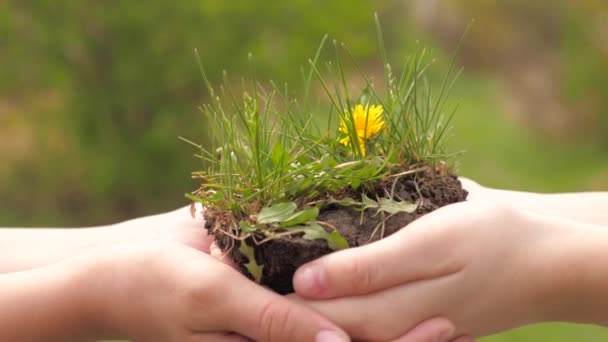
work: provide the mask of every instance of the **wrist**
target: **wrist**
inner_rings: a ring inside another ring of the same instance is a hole
[[[539,258],[544,261],[538,266],[544,268],[537,273],[542,282],[539,307],[542,308],[542,321],[558,321],[593,324],[608,324],[606,313],[608,309],[608,267],[606,263],[608,256],[608,231],[604,228],[592,225],[554,217],[544,217],[543,222],[551,228],[552,233],[545,238],[543,243],[538,250],[542,254]]]
[[[124,280],[120,277],[125,274],[123,270],[119,269],[122,265],[116,261],[124,253],[119,244],[108,247],[101,247],[78,258],[73,269],[77,269],[78,287],[87,292],[82,302],[83,311],[82,324],[88,327],[96,339],[113,339],[128,338],[128,330],[125,326],[125,321],[130,317],[125,311],[129,304],[127,299],[128,295],[124,297]]]
[[[150,331],[150,323],[159,307],[163,308],[165,303],[153,303],[154,298],[144,286],[150,281],[149,268],[155,266],[153,261],[158,255],[158,249],[149,247],[156,246],[156,242],[139,244],[127,243],[102,247],[90,253],[82,261],[86,268],[84,286],[90,294],[87,305],[91,324],[102,339],[119,339],[140,340],[142,332]]]
[[[49,267],[55,267],[62,268],[64,273],[62,284],[59,290],[66,297],[65,304],[67,314],[66,317],[70,317],[72,329],[70,330],[78,332],[79,340],[95,340],[105,338],[106,335],[99,323],[96,307],[92,305],[94,295],[90,285],[95,276],[88,264],[78,258],[63,261]]]
[[[30,270],[0,275],[0,334],[0,340],[21,341],[80,341],[93,339],[99,337],[95,333],[95,327],[92,323],[88,302],[88,290],[85,285],[83,268],[71,261],[65,261],[51,265]]]

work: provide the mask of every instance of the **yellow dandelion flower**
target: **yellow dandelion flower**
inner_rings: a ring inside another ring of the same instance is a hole
[[[366,142],[381,131],[385,126],[385,122],[383,118],[383,107],[380,105],[364,106],[358,103],[352,111],[353,125],[349,125],[343,118],[340,125],[339,131],[347,136],[339,140],[339,142],[349,147],[351,143],[351,135],[348,128],[354,127],[362,155],[365,156],[366,152]]]

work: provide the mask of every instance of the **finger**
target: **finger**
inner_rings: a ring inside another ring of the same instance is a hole
[[[431,327],[423,326],[420,331],[411,330],[422,320],[432,317],[443,316],[443,312],[437,312],[437,308],[459,307],[463,304],[459,302],[465,295],[464,291],[455,286],[460,280],[461,274],[454,274],[447,276],[413,283],[401,286],[397,286],[383,291],[361,296],[315,301],[306,301],[305,303],[341,327],[352,339],[373,340],[391,340],[399,338],[406,331],[411,331],[416,334],[430,333],[427,329],[435,328],[435,320]]]
[[[459,182],[460,181],[463,188],[468,191],[475,190],[482,187],[480,184],[468,178],[462,177],[458,177]]]
[[[210,247],[214,242],[214,236],[210,235],[207,230],[203,229],[204,230],[199,230],[195,228],[194,232],[198,235],[190,239],[187,244],[196,249],[202,252],[206,253],[210,253]]]
[[[455,327],[448,319],[441,317],[435,317],[422,322],[416,326],[404,335],[394,340],[393,342],[449,342],[455,331]]]
[[[195,334],[190,341],[195,342],[251,342],[252,340],[246,337],[237,334],[231,333],[201,333],[199,334]]]
[[[205,220],[203,214],[203,206],[199,203],[194,203],[190,206],[184,207],[174,211],[173,213],[180,216],[176,216],[175,220],[180,220],[184,221],[181,225],[182,229],[182,238],[185,241],[179,241],[206,253],[210,253],[210,247],[214,240],[214,236],[211,235],[205,227]]]
[[[139,219],[141,226],[149,226],[164,227],[161,231],[161,235],[157,238],[170,240],[179,242],[206,253],[210,252],[210,246],[214,239],[205,228],[205,221],[202,212],[202,205],[199,203],[195,203],[194,207],[189,206],[180,208],[167,213],[150,216]],[[172,229],[165,229],[168,227]]]
[[[487,201],[491,199],[494,200],[491,195],[492,193],[489,189],[470,179],[462,177],[457,178],[461,183],[462,187],[468,192],[467,201]]]
[[[237,268],[237,266],[234,262],[228,255],[228,254],[221,250],[215,241],[211,244],[210,249],[210,255],[216,259],[234,268]]]
[[[225,277],[224,284],[231,284],[224,287],[224,310],[219,313],[219,319],[227,324],[224,330],[233,331],[257,341],[349,341],[348,336],[332,322],[308,307],[291,301],[258,285],[234,271],[235,276],[229,278]]]
[[[459,209],[459,203],[440,209],[432,214],[423,217],[388,238],[361,247],[353,248],[327,255],[299,268],[294,276],[294,289],[299,296],[307,298],[322,299],[365,294],[409,282],[441,276],[456,272],[464,266],[464,258],[453,250],[458,246],[445,231],[446,222],[455,219],[455,215],[464,215]]]

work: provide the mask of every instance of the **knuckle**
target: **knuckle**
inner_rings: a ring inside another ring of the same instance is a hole
[[[260,340],[263,341],[288,341],[293,334],[293,331],[288,322],[292,322],[293,310],[281,297],[277,299],[273,299],[264,305],[259,316]]]
[[[480,229],[491,227],[500,227],[507,224],[512,226],[522,218],[523,212],[517,208],[511,205],[500,203],[490,203],[485,205],[479,209],[478,213],[476,214],[477,218],[473,223]]]
[[[343,279],[343,286],[351,288],[354,293],[363,294],[371,291],[375,278],[374,274],[375,274],[373,265],[371,267],[366,263],[365,263],[360,259],[352,259],[350,263],[348,263],[346,268],[342,274],[347,275],[341,279]]]
[[[193,280],[183,283],[183,294],[189,302],[198,307],[209,307],[210,305],[215,303],[222,298],[222,293],[225,289],[225,284],[217,279],[224,279],[223,273],[221,269],[216,270],[216,277],[209,278],[202,274],[195,274],[189,278]]]
[[[502,203],[485,203],[480,207],[478,211],[485,214],[485,216],[493,218],[499,218],[499,219],[512,217],[518,213],[517,209],[510,205]]]
[[[226,323],[227,317],[231,317],[232,312],[228,312],[226,303],[227,298],[225,282],[218,280],[223,278],[222,273],[219,269],[216,277],[210,278],[195,272],[191,273],[192,277],[180,284],[175,285],[175,288],[170,290],[176,301],[175,305],[170,306],[175,310],[175,317],[179,316],[182,321],[193,330],[199,330],[203,327]]]

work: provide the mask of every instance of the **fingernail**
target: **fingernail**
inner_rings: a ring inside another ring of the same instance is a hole
[[[348,342],[349,340],[342,335],[335,331],[329,330],[322,330],[316,335],[315,342]]]
[[[304,266],[297,271],[294,277],[294,284],[297,290],[304,292],[300,294],[313,295],[321,293],[325,289],[324,283],[324,279],[321,268],[318,266],[312,265]]]

